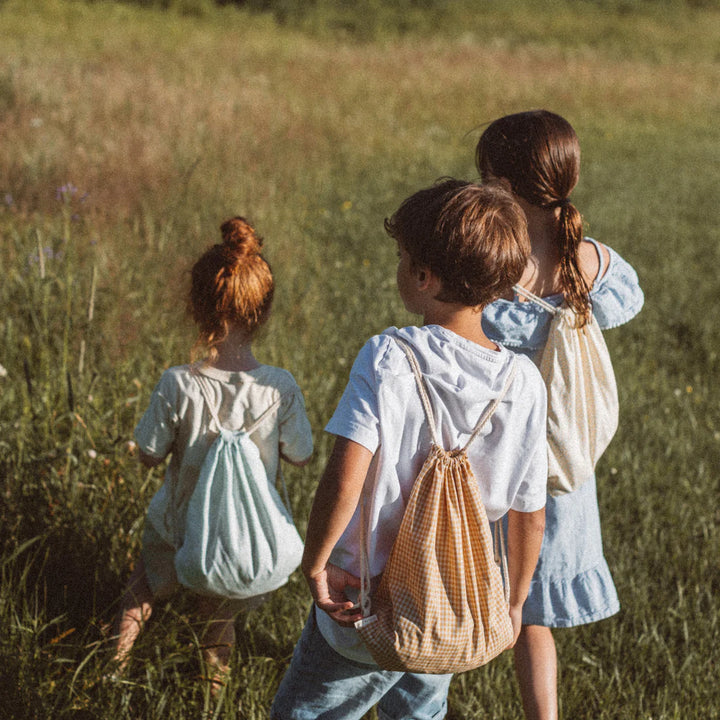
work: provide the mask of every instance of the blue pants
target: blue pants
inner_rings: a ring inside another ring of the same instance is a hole
[[[280,685],[271,709],[271,720],[360,720],[376,703],[380,720],[441,720],[446,714],[448,690],[452,675],[417,674],[382,670],[377,667],[354,662],[335,652],[324,639],[317,626],[315,612],[322,612],[313,606],[301,637],[296,646],[291,663]]]

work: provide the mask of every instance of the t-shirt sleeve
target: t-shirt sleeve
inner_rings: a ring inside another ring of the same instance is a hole
[[[604,276],[597,282],[590,295],[594,314],[600,328],[604,330],[617,327],[627,322],[640,312],[644,303],[644,295],[639,283],[638,275],[632,266],[611,248],[607,248],[610,256],[608,269]]]
[[[374,453],[379,445],[379,421],[378,384],[376,366],[376,359],[382,350],[380,344],[390,342],[378,336],[369,340],[360,351],[352,367],[348,383],[336,409],[325,429],[329,433],[352,440]]]
[[[522,462],[520,469],[520,480],[517,492],[511,505],[512,509],[521,512],[533,512],[545,506],[547,497],[548,460],[547,437],[547,403],[545,386],[538,371],[533,366],[526,369],[523,394],[529,405],[523,441]]]
[[[311,456],[313,449],[313,442],[311,426],[307,415],[303,396],[299,386],[293,382],[293,387],[288,391],[284,393],[281,402],[279,422],[279,442],[281,455],[291,462],[303,462]]]
[[[175,409],[175,399],[177,395],[177,388],[173,376],[166,371],[154,389],[147,409],[140,420],[134,432],[135,439],[140,449],[147,454],[155,458],[164,458],[170,451],[174,442],[179,421],[178,415]]]

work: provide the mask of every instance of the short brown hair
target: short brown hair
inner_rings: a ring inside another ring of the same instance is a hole
[[[442,281],[442,289],[436,300],[482,308],[507,292],[519,281],[528,260],[530,249],[525,215],[510,193],[499,187],[483,186],[450,178],[446,178],[406,199],[392,217],[385,220],[385,229],[408,253],[414,265],[427,268]]]
[[[216,347],[226,339],[231,324],[237,326],[251,337],[268,320],[274,293],[274,280],[270,266],[261,253],[263,240],[245,218],[238,216],[228,220],[221,225],[223,242],[212,246],[196,261],[191,272],[191,286],[188,305],[192,316],[198,326],[199,334],[196,346],[201,345],[207,348],[211,360],[216,358]]]

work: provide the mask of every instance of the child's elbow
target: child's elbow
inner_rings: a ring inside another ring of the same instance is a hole
[[[523,512],[510,510],[508,514],[509,523],[511,527],[518,528],[523,535],[543,535],[545,530],[545,507],[538,510],[530,512]]]
[[[545,507],[527,514],[528,516],[527,520],[529,528],[536,533],[544,534],[546,523],[546,516]]]
[[[281,453],[281,459],[286,462],[296,467],[303,467],[310,463],[312,458],[312,454],[306,458],[302,460],[295,460],[288,457]]]
[[[162,462],[164,458],[159,458],[148,454],[141,450],[139,452],[139,459],[142,465],[147,468],[154,468]]]

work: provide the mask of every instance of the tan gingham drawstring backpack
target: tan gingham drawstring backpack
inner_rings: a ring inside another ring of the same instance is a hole
[[[432,447],[414,485],[394,544],[378,588],[371,601],[367,543],[368,531],[365,501],[363,507],[361,602],[364,617],[354,625],[379,667],[389,670],[444,674],[470,670],[488,662],[512,644],[513,631],[509,615],[509,588],[503,582],[500,561],[507,580],[503,534],[496,522],[496,535],[499,539],[500,558],[496,555],[491,532],[477,482],[468,461],[466,450],[492,415],[510,387],[515,373],[515,359],[502,393],[486,409],[464,447],[448,452],[443,449],[437,436],[432,408],[416,358],[408,345],[396,338],[407,356],[413,370],[432,438]]]
[[[575,313],[566,304],[556,307],[519,285],[514,285],[514,291],[552,314],[547,342],[535,359],[547,387],[548,491],[553,497],[574,491],[593,476],[597,462],[611,441],[618,427],[619,407],[616,381],[608,349],[598,323],[592,315],[584,326],[578,328]]]

